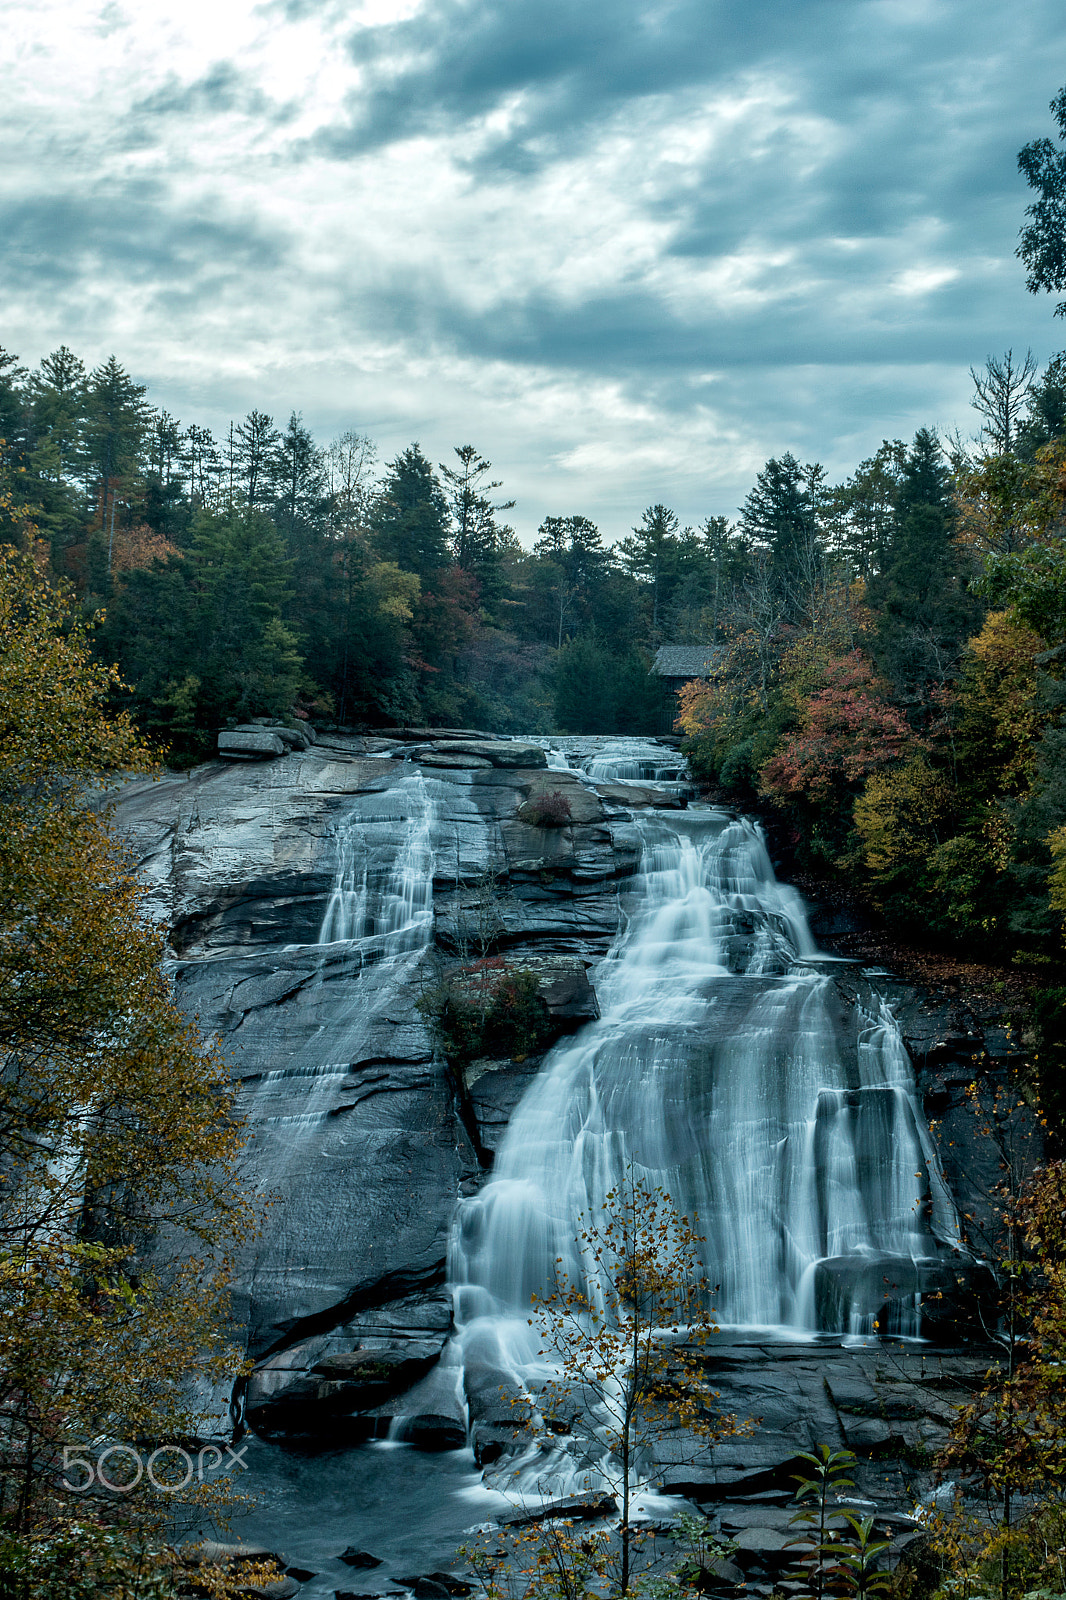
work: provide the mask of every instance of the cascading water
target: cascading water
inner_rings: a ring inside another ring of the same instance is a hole
[[[678,752],[650,738],[625,738],[613,736],[578,736],[568,740],[548,739],[532,734],[530,740],[544,745],[549,769],[578,772],[593,782],[622,782],[653,783],[667,787],[684,782],[687,777],[687,762]]]
[[[674,782],[685,777],[686,763],[682,757],[651,741],[644,739],[611,739],[609,748],[583,755],[580,762],[581,769],[594,781]]]
[[[536,1388],[546,1375],[528,1319],[530,1296],[552,1287],[556,1261],[573,1282],[587,1270],[573,1243],[583,1215],[595,1217],[629,1164],[687,1214],[695,1213],[720,1325],[797,1333],[869,1333],[888,1301],[888,1326],[899,1335],[917,1332],[917,1300],[927,1270],[959,1243],[954,1211],[938,1171],[900,1035],[886,1008],[874,1016],[844,1006],[831,979],[820,970],[798,894],[776,882],[759,832],[752,822],[694,808],[683,814],[638,819],[644,854],[624,930],[596,976],[602,1019],[554,1050],[515,1113],[488,1185],[458,1207],[450,1265],[463,1360]]]
[[[373,965],[377,970],[374,986],[352,991],[348,1004],[332,1008],[329,1036],[312,1037],[286,1067],[269,1071],[253,1084],[254,1096],[247,1113],[256,1137],[261,1181],[276,1183],[300,1151],[299,1129],[318,1123],[324,1116],[337,1083],[349,1073],[351,1061],[380,1008],[399,985],[404,984],[432,938],[434,853],[433,848],[434,803],[422,774],[417,771],[355,806],[336,829],[336,866],[317,941],[316,984],[346,982]]]
[[[384,792],[385,815],[350,814],[339,831],[336,870],[318,938],[319,945],[342,944],[364,960],[388,958],[424,948],[430,937],[433,915],[433,804],[420,771]],[[389,823],[393,844],[399,831],[400,843],[378,886],[371,885],[370,824],[378,822]]]

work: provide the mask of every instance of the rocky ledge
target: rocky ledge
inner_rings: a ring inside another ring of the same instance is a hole
[[[634,808],[685,805],[684,797],[647,785],[581,781],[574,773],[546,769],[543,748],[456,731],[403,729],[370,739],[326,733],[307,746],[281,729],[249,727],[226,736],[277,739],[286,759],[254,760],[243,749],[186,775],[130,784],[120,797],[117,821],[138,854],[155,913],[170,931],[170,969],[181,1003],[224,1041],[251,1128],[251,1175],[264,1200],[262,1235],[242,1261],[233,1305],[255,1367],[239,1398],[247,1424],[267,1438],[349,1443],[392,1429],[428,1448],[453,1447],[465,1438],[467,1404],[477,1456],[487,1467],[514,1448],[522,1416],[500,1392],[499,1374],[461,1374],[441,1361],[451,1326],[444,1262],[454,1202],[481,1182],[519,1098],[542,1058],[480,1057],[454,1072],[434,1044],[421,1003],[430,987],[491,952],[509,968],[532,972],[554,1035],[597,1014],[588,975],[619,927],[620,895],[639,860]],[[660,1484],[712,1509],[725,1527],[762,1530],[743,1559],[751,1583],[775,1566],[771,1551],[799,1451],[821,1443],[854,1449],[861,1458],[858,1493],[884,1509],[904,1506],[986,1351],[851,1349],[831,1340],[799,1346],[724,1340],[708,1356],[708,1371],[726,1409],[761,1420],[754,1434],[725,1443],[694,1472],[685,1440],[667,1438],[659,1460]],[[974,1204],[988,1155],[966,1114],[968,1083],[1010,1054],[993,1030],[961,1036],[913,990],[893,989],[931,1113],[948,1119],[953,1142],[948,1175],[965,1210]],[[401,983],[372,908],[394,882],[416,804],[433,856],[432,926],[422,943],[403,954]],[[338,894],[348,916],[365,918],[355,944],[327,936],[326,908]],[[547,793],[565,801],[565,820],[539,827],[536,804]],[[842,971],[845,998],[867,979]]]

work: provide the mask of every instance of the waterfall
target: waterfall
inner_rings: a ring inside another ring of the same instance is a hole
[[[434,807],[421,772],[405,777],[379,797],[381,804],[369,816],[364,809],[352,811],[338,830],[336,867],[318,938],[319,945],[341,945],[363,958],[389,958],[426,947],[431,936],[433,915],[433,833]],[[375,843],[392,856],[376,868],[377,885],[371,885],[371,853]],[[389,832],[386,840],[376,840],[373,824],[384,824]]]
[[[595,976],[602,1018],[553,1050],[513,1117],[489,1183],[458,1207],[451,1245],[450,1271],[463,1358],[528,1382],[543,1368],[528,1321],[530,1297],[551,1287],[555,1262],[578,1283],[585,1271],[573,1244],[582,1214],[596,1217],[630,1161],[652,1188],[663,1187],[681,1213],[695,1214],[719,1325],[799,1335],[869,1333],[888,1302],[887,1326],[900,1335],[916,1333],[922,1275],[959,1241],[955,1214],[939,1174],[898,1029],[886,1007],[870,1014],[845,1005],[820,966],[798,894],[777,883],[756,825],[695,807],[686,813],[638,817],[643,856],[621,934]]]
[[[683,757],[648,739],[630,739],[612,738],[607,746],[584,755],[580,763],[581,770],[593,781],[615,782],[619,781],[667,783],[678,782],[686,777],[687,765]]]
[[[549,769],[578,773],[592,782],[633,782],[643,784],[653,783],[670,787],[686,783],[688,772],[686,759],[678,752],[651,738],[586,735],[574,736],[561,741],[558,735],[548,736],[533,734],[525,737],[544,748]]]
[[[275,1184],[301,1152],[301,1130],[315,1127],[328,1113],[334,1092],[388,1000],[406,983],[432,938],[435,804],[422,774],[416,770],[380,792],[358,797],[335,831],[335,866],[316,945],[302,949],[316,952],[312,986],[340,985],[342,998],[328,1007],[329,1027],[321,1026],[289,1059],[287,1066],[266,1072],[255,1081],[247,1113],[255,1135],[260,1181]],[[362,987],[351,981],[362,974]]]

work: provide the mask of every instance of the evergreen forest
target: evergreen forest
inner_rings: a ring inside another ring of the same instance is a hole
[[[861,888],[900,927],[987,957],[1058,966],[1066,901],[1066,543],[1066,354],[1039,370],[1030,355],[993,357],[972,374],[980,433],[969,442],[921,428],[911,441],[887,440],[842,483],[786,452],[766,462],[735,521],[711,513],[693,529],[660,503],[634,515],[633,531],[611,546],[583,514],[548,515],[526,550],[505,518],[514,505],[477,447],[457,446],[452,461],[433,465],[416,442],[380,466],[372,439],[350,430],[323,449],[294,412],[283,427],[256,409],[219,439],[158,409],[115,357],[91,371],[64,346],[29,371],[4,353],[0,386],[3,502],[9,541],[33,539],[46,574],[71,586],[103,660],[119,667],[118,705],[174,765],[191,765],[212,753],[218,728],[264,716],[359,730],[409,724],[534,732],[684,735],[694,773],[723,798],[773,816],[799,870]],[[675,701],[650,669],[662,644],[702,649],[706,666]],[[1064,995],[1051,983],[1048,1002],[1057,1013]]]

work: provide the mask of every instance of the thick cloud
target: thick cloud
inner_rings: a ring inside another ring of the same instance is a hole
[[[1060,343],[1050,306],[1027,296],[1013,251],[1028,195],[1015,169],[1019,145],[1052,127],[1046,104],[1059,85],[1066,20],[1055,0],[1036,0],[1011,15],[995,0],[499,0],[281,0],[172,8],[43,0],[14,26],[0,191],[0,276],[7,292],[0,341],[31,361],[64,340],[95,361],[113,349],[171,411],[219,426],[248,408],[301,409],[323,436],[350,425],[376,433],[386,456],[416,436],[436,459],[473,438],[519,497],[517,524],[528,535],[547,511],[585,511],[617,535],[653,500],[668,500],[689,520],[736,507],[766,455],[790,448],[842,475],[882,439],[927,423],[970,430],[968,366],[1012,343],[1046,358]]]

